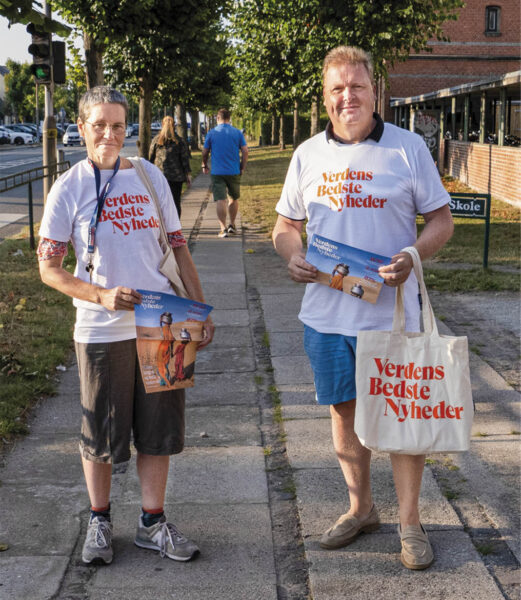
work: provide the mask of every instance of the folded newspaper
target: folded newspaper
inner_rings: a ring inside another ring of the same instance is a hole
[[[390,264],[392,258],[362,250],[318,235],[313,234],[306,255],[306,261],[315,266],[318,270],[317,282],[339,291],[349,294],[355,298],[364,300],[375,304],[384,281],[378,273],[378,267]]]
[[[212,309],[209,305],[169,294],[145,290],[138,290],[142,296],[142,303],[135,306],[135,315],[137,338],[137,351],[142,378],[147,393],[190,387],[194,386],[194,374],[197,345],[203,338],[203,324]]]

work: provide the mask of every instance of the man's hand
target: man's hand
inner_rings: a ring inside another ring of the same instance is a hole
[[[210,344],[213,338],[215,330],[215,327],[210,317],[207,318],[203,325],[203,340],[197,345],[197,350],[200,350]]]
[[[134,310],[134,304],[141,304],[141,294],[130,288],[118,286],[110,289],[99,288],[99,303],[104,307],[111,311],[120,310]]]
[[[190,187],[192,183],[192,179],[191,174],[187,174],[186,179],[187,188],[189,188]]]
[[[311,283],[316,282],[318,271],[315,267],[306,261],[303,252],[292,254],[288,263],[288,271],[291,278],[295,281],[301,283]]]
[[[379,268],[378,271],[380,275],[384,280],[385,284],[391,287],[396,287],[405,282],[407,279],[413,267],[413,261],[411,255],[406,252],[401,252],[393,256],[390,264]]]

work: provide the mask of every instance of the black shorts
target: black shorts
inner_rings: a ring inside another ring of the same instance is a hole
[[[80,379],[82,414],[80,452],[85,459],[101,463],[120,463],[130,460],[130,443],[132,433],[135,448],[141,453],[152,455],[169,455],[179,453],[183,450],[185,425],[184,421],[185,397],[183,389],[146,394],[142,380],[136,350],[136,339],[106,343],[75,343]]]

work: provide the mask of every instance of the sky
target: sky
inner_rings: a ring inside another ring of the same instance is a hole
[[[26,31],[26,25],[16,24],[11,25],[11,28],[8,28],[8,19],[0,16],[0,65],[5,65],[8,57],[18,62],[32,62],[32,56],[28,53],[27,49],[31,41],[31,36]]]
[[[0,65],[5,65],[8,57],[18,62],[32,62],[32,55],[29,54],[27,49],[31,42],[31,36],[26,30],[26,25],[18,24],[13,24],[8,28],[9,22],[7,18],[0,16]],[[77,46],[82,47],[81,40],[79,40],[80,44],[76,43]],[[62,38],[54,37],[58,40],[62,40]]]

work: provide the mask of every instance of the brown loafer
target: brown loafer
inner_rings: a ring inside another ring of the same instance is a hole
[[[417,526],[413,525],[405,527],[402,532],[400,525],[397,529],[401,539],[402,549],[400,558],[403,565],[408,568],[414,570],[422,570],[427,568],[434,562],[434,554],[426,533],[422,525]]]
[[[351,543],[362,533],[368,533],[377,530],[380,525],[378,513],[374,504],[369,514],[365,518],[360,519],[347,513],[341,516],[332,527],[324,533],[319,543],[322,548],[329,549],[334,549],[343,547]]]

